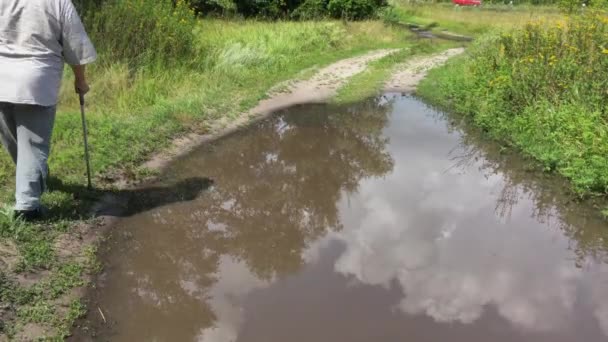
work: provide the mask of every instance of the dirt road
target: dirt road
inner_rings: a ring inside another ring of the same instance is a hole
[[[309,79],[289,81],[276,86],[267,99],[262,100],[258,105],[249,111],[243,113],[236,120],[218,122],[211,129],[209,134],[200,134],[192,133],[180,138],[176,139],[170,148],[156,155],[143,165],[147,168],[153,170],[164,169],[173,159],[186,154],[199,145],[230,133],[254,121],[260,120],[278,110],[301,104],[325,103],[332,99],[340,88],[348,83],[352,77],[366,70],[368,64],[398,51],[398,49],[384,49],[370,52],[363,55],[339,61],[321,69]],[[435,54],[416,58],[398,67],[398,71],[385,85],[385,91],[408,92],[415,90],[416,85],[423,79],[429,69],[442,64],[451,57],[464,52],[463,48],[456,48]]]

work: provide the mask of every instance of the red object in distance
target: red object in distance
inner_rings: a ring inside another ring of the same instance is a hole
[[[482,4],[480,0],[452,0],[452,1],[455,5],[464,6],[479,6]]]

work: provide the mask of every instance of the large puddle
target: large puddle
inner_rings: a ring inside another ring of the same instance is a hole
[[[105,269],[92,296],[87,335],[103,341],[304,342],[405,341],[608,341],[608,228],[591,209],[572,201],[557,178],[536,173],[522,160],[504,153],[500,148],[450,124],[443,116],[410,97],[390,96],[347,108],[308,106],[296,108],[207,146],[175,164],[163,178],[157,196],[130,204],[136,214],[121,220],[109,240]]]

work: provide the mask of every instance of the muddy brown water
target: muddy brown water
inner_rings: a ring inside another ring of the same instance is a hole
[[[589,206],[573,201],[559,178],[533,172],[528,162],[505,153],[470,130],[451,123],[445,116],[411,97],[389,96],[345,108],[317,105],[294,108],[202,148],[174,164],[158,184],[159,195],[130,203],[133,214],[120,220],[106,243],[105,268],[90,299],[90,311],[75,339],[107,341],[297,342],[384,341],[608,341],[608,228]]]

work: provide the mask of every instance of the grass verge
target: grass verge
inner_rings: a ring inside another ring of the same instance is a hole
[[[361,101],[361,99],[369,98],[379,94],[387,81],[399,66],[414,56],[424,55],[444,50],[457,45],[456,43],[437,41],[433,43],[429,41],[422,41],[409,48],[407,48],[370,63],[365,71],[351,78],[345,86],[339,89],[336,97],[333,101],[338,104],[347,104]]]
[[[580,197],[605,197],[608,193],[608,98],[606,91],[608,87],[608,17],[604,14],[591,14],[551,24],[544,22],[532,22],[521,29],[488,36],[477,42],[469,52],[469,56],[453,60],[444,67],[432,71],[419,88],[419,93],[428,101],[466,116],[493,138],[517,149],[540,162],[546,171],[555,171],[570,180],[572,191]]]

